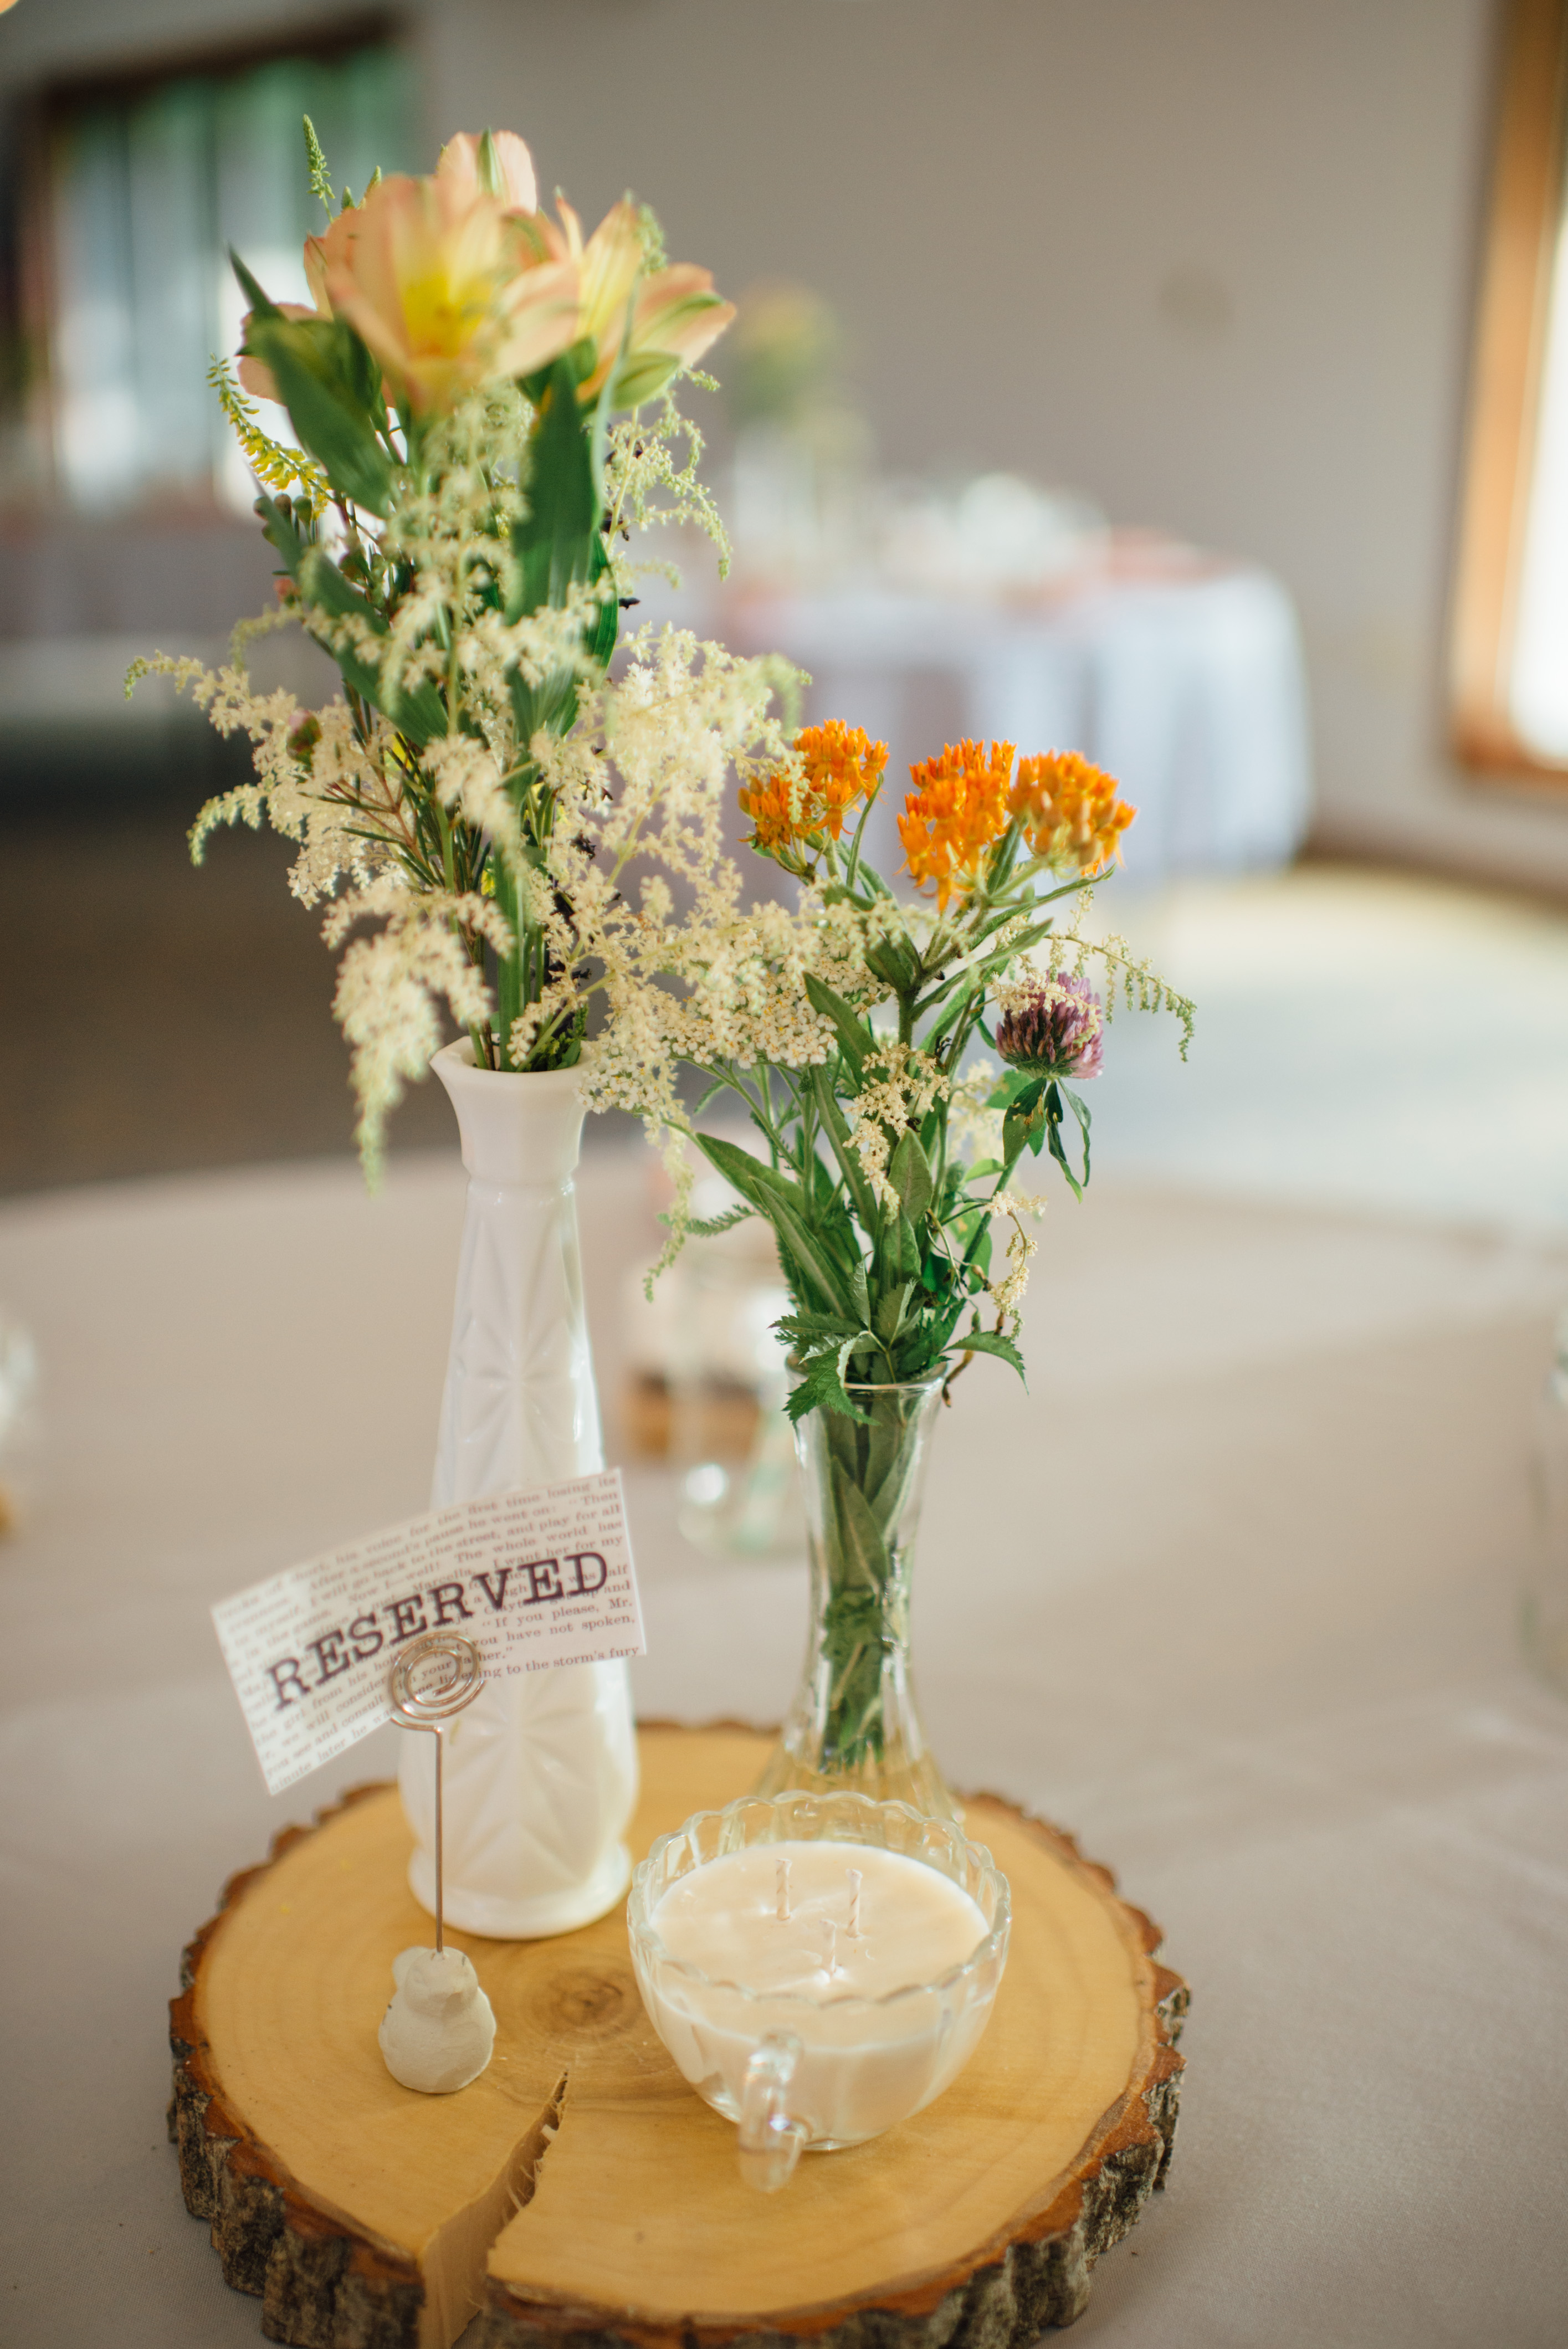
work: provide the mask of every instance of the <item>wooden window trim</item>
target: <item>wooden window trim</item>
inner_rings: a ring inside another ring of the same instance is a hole
[[[306,57],[330,63],[366,47],[399,44],[406,36],[407,25],[399,12],[372,8],[321,25],[306,20],[257,33],[197,42],[181,41],[140,47],[132,57],[57,76],[44,84],[38,95],[42,112],[54,119],[96,103],[128,101],[169,81],[199,75],[223,79],[276,61]]]
[[[225,40],[179,41],[140,47],[133,57],[49,78],[13,102],[11,124],[18,191],[16,327],[33,356],[23,413],[50,479],[44,491],[0,506],[0,533],[57,523],[67,512],[58,493],[53,350],[56,311],[51,222],[53,145],[74,116],[95,104],[125,102],[171,81],[198,75],[222,80],[275,62],[300,57],[329,63],[369,47],[407,47],[410,36],[407,16],[398,7],[373,6],[320,26],[306,22]],[[184,492],[177,502],[181,517],[230,528],[239,522],[210,489]],[[151,508],[135,501],[123,511],[131,522]],[[169,511],[171,496],[163,490],[155,502],[158,510]]]
[[[1511,0],[1503,45],[1488,219],[1482,261],[1470,388],[1450,643],[1451,740],[1458,758],[1482,781],[1568,786],[1568,763],[1546,759],[1520,740],[1511,723],[1509,692],[1516,605],[1532,475],[1540,387],[1563,180],[1565,102],[1568,98],[1568,0]]]

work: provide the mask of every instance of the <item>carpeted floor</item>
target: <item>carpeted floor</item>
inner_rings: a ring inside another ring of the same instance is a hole
[[[1179,1062],[1170,1022],[1134,1018],[1113,1027],[1095,1094],[1096,1136],[1106,1168],[1209,1192],[1413,1214],[1555,1237],[1568,1231],[1568,910],[1427,879],[1325,864],[1236,884],[1186,884],[1142,904],[1102,893],[1103,917],[1199,1002],[1198,1031],[1188,1066]]]
[[[217,838],[202,870],[192,868],[183,836],[184,811],[155,809],[129,821],[11,825],[0,836],[0,1194],[179,1170],[343,1153],[349,1149],[354,1111],[347,1085],[347,1056],[329,1013],[334,962],[318,937],[319,921],[295,903],[285,885],[287,843],[244,832]],[[433,1087],[421,1086],[399,1113],[392,1131],[397,1146],[427,1146],[451,1138],[451,1110]]]

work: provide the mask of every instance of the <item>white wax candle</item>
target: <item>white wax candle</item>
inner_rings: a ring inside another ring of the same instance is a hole
[[[748,1847],[708,1862],[670,1885],[651,1913],[651,1924],[671,1955],[701,1969],[710,1978],[762,1992],[786,1992],[816,1999],[877,1998],[910,1984],[932,1982],[968,1959],[987,1935],[987,1921],[974,1899],[935,1868],[880,1847],[828,1841],[792,1841]],[[780,1917],[780,1863],[788,1861],[788,1920]]]
[[[685,2077],[730,2118],[739,2117],[748,2061],[763,2036],[781,2033],[800,2043],[784,2103],[816,2147],[857,2143],[910,2116],[945,2088],[971,2053],[986,2023],[1001,1963],[944,1992],[933,1986],[972,1957],[990,1933],[983,1909],[962,1888],[935,1867],[871,1845],[793,1839],[749,1846],[704,1863],[670,1884],[651,1910],[649,1922],[670,1956],[700,1970],[703,1982],[665,1967],[632,1939],[642,1992],[656,2026]]]

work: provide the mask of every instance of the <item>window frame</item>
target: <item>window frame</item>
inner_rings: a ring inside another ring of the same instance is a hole
[[[57,142],[78,113],[99,104],[128,104],[165,82],[199,75],[223,79],[296,57],[330,63],[368,47],[410,47],[410,21],[396,8],[372,7],[318,26],[299,25],[273,33],[157,46],[133,57],[53,77],[14,100],[9,121],[15,144],[15,331],[29,360],[19,412],[41,458],[43,477],[38,492],[24,501],[7,502],[5,522],[36,522],[74,513],[63,492],[58,448],[55,347],[57,296],[53,262],[53,157]],[[179,509],[188,517],[231,523],[234,517],[213,489],[182,493]],[[169,504],[167,492],[128,502],[117,517],[123,522]]]
[[[1497,89],[1490,190],[1477,300],[1449,646],[1449,734],[1455,756],[1479,783],[1532,785],[1559,792],[1568,788],[1568,759],[1558,761],[1526,744],[1514,730],[1510,711],[1510,683],[1518,594],[1532,490],[1542,374],[1568,152],[1568,0],[1512,0],[1506,16]]]

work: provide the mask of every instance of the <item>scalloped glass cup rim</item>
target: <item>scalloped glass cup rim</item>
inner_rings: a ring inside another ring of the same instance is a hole
[[[954,1824],[922,1814],[906,1803],[848,1792],[823,1794],[790,1789],[774,1796],[744,1795],[720,1809],[697,1812],[679,1828],[657,1838],[633,1873],[628,1909],[628,1933],[635,1955],[696,1985],[730,1993],[753,2004],[812,2013],[894,2010],[904,2002],[947,1992],[993,1963],[1004,1964],[1011,1923],[1011,1887],[988,1848],[971,1840]],[[692,1841],[693,1868],[744,1847],[793,1839],[851,1842],[893,1850],[933,1868],[971,1893],[984,1916],[990,1910],[989,1930],[969,1957],[932,1980],[909,1983],[874,1997],[851,1992],[825,2001],[799,1992],[758,1989],[715,1975],[670,1954],[651,1922],[651,1909],[676,1876],[663,1876],[661,1865],[667,1850],[691,1838],[711,1821],[722,1823],[712,1849],[700,1853]],[[874,1834],[852,1832],[857,1824],[867,1826],[889,1815],[908,1822],[916,1848],[907,1849]],[[775,1833],[729,1837],[726,1824],[758,1811],[772,1814]],[[943,1868],[920,1847],[933,1842],[946,1846],[953,1859],[968,1861],[974,1883],[956,1868]],[[801,1837],[802,1816],[834,1813],[833,1823]]]

